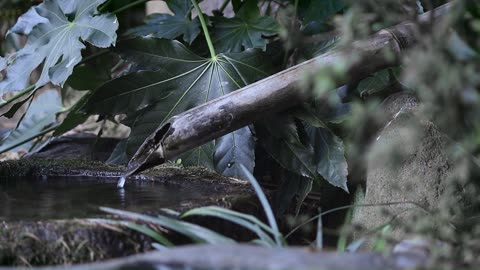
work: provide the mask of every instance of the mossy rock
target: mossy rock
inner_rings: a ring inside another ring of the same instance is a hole
[[[355,214],[353,223],[360,226],[367,232],[378,231],[384,226],[393,224],[393,231],[388,235],[392,240],[399,241],[409,236],[406,229],[413,216],[417,215],[424,216],[429,211],[437,208],[452,170],[451,162],[448,152],[450,141],[433,123],[423,118],[419,115],[415,98],[407,94],[394,95],[383,103],[383,107],[390,120],[380,132],[371,146],[368,158],[366,191],[363,203],[372,206],[368,207],[360,207]],[[371,241],[367,245],[372,245]]]

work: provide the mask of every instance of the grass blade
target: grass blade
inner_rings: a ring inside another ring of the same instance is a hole
[[[281,234],[279,231],[277,223],[270,204],[269,203],[264,193],[259,184],[253,175],[242,165],[240,166],[244,174],[252,185],[259,199],[267,217],[270,226],[273,231],[275,232],[274,235],[277,246],[283,246],[284,241],[281,236]]]
[[[120,210],[104,207],[99,208],[105,212],[125,218],[144,222],[161,226],[176,232],[184,235],[196,242],[202,243],[217,244],[230,244],[235,242],[233,239],[226,237],[206,228],[190,223],[173,219],[168,217],[162,216],[153,217],[146,215]]]
[[[183,214],[181,218],[195,215],[216,217],[236,224],[245,228],[253,232],[263,241],[269,246],[275,246],[275,242],[264,230],[268,231],[270,233],[274,234],[270,227],[269,227],[255,217],[219,207],[215,206],[209,206],[207,207],[203,207],[190,210]]]

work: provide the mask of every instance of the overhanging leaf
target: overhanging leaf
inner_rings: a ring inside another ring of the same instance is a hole
[[[7,65],[7,61],[6,58],[4,58],[0,56],[0,70],[1,70],[5,69]]]
[[[151,14],[145,21],[145,25],[133,28],[126,33],[138,36],[146,36],[150,35],[157,38],[174,39],[182,35],[184,40],[190,44],[193,42],[200,32],[200,25],[198,17],[192,20],[191,19],[191,11],[193,6],[191,0],[166,0],[167,4],[174,14],[175,15],[165,14]]]
[[[290,207],[295,198],[295,214],[298,215],[301,207],[305,199],[311,191],[313,182],[311,178],[304,177],[290,172],[288,170],[282,169],[280,176],[280,184],[278,189],[274,197],[276,215],[283,215]]]
[[[235,177],[246,179],[246,177],[240,167],[241,163],[251,172],[253,171],[255,163],[255,143],[249,127],[244,127],[222,137],[216,140],[216,147],[213,158],[214,158],[215,170],[226,176]]]
[[[314,21],[321,22],[323,23],[327,19],[333,15],[340,11],[346,7],[346,1],[342,0],[303,0],[299,2],[299,13],[305,24]]]
[[[111,79],[110,73],[107,72],[107,68],[96,68],[89,66],[84,65],[76,66],[71,75],[65,83],[76,90],[93,90],[103,83]]]
[[[97,15],[97,7],[107,0],[76,1],[72,0],[45,0],[41,5],[30,8],[28,12],[21,16],[10,32],[29,36],[25,47],[12,56],[14,60],[6,67],[7,71],[6,78],[0,82],[0,95],[7,92],[20,90],[26,88],[29,83],[30,73],[43,63],[43,68],[39,78],[35,85],[38,88],[50,82],[61,86],[72,72],[75,65],[79,63],[82,58],[81,51],[85,46],[82,41],[88,42],[95,46],[104,48],[113,45],[116,40],[116,32],[118,25],[115,15],[111,14]]]
[[[376,93],[383,90],[384,89],[391,84],[390,69],[385,69],[375,73],[359,82],[359,83],[356,90],[360,96],[368,96]]]
[[[256,132],[263,147],[270,155],[275,160],[284,168],[299,175],[311,178],[315,178],[317,174],[314,162],[314,150],[311,145],[305,145],[301,142],[296,125],[292,117],[287,115],[283,115],[281,116],[274,116],[260,122],[256,126]]]
[[[326,128],[308,127],[307,125],[306,130],[310,138],[312,145],[315,150],[315,161],[317,168],[317,172],[332,185],[343,189],[348,192],[347,182],[348,168],[344,153],[344,148],[342,140],[333,134],[333,133],[330,129]]]
[[[8,134],[0,143],[0,152],[2,152],[18,143],[30,138],[40,132],[45,128],[55,123],[56,123],[56,113],[61,110],[61,99],[57,91],[53,90],[49,90],[44,92],[35,99],[29,108],[19,126]],[[27,151],[31,143],[27,143],[15,148],[17,150],[22,149]]]
[[[21,107],[27,102],[31,100],[32,97],[33,99],[34,93],[32,93],[26,98],[12,105],[9,110],[2,115],[0,117],[2,116],[6,117],[10,119],[14,117],[14,116]]]
[[[56,128],[54,134],[53,132],[53,136],[59,136],[70,130],[83,123],[87,120],[88,116],[88,115],[79,111],[82,106],[86,103],[91,94],[89,91],[88,93],[83,96],[76,104],[71,107],[68,114],[60,125]]]
[[[333,186],[339,187],[348,192],[347,182],[348,168],[344,153],[344,148],[342,140],[336,136],[327,126],[323,121],[314,114],[305,109],[302,114],[296,114],[302,118],[302,120],[307,122],[304,126],[310,142],[314,150],[314,162],[318,173]]]
[[[213,40],[216,50],[222,52],[240,52],[242,48],[246,49],[251,48],[257,48],[265,50],[267,42],[261,35],[273,35],[279,33],[279,24],[271,17],[265,16],[261,16],[257,0],[247,0],[242,6],[234,18],[216,17],[213,18],[213,23],[215,28]]]
[[[85,108],[88,113],[109,114],[116,114],[125,113],[129,116],[126,124],[133,129],[128,141],[128,154],[132,155],[146,138],[159,126],[173,116],[194,107],[233,91],[269,75],[272,70],[269,63],[261,52],[253,50],[240,53],[222,54],[218,55],[216,60],[202,58],[192,53],[180,43],[176,41],[153,39],[134,39],[121,44],[118,51],[127,60],[140,63],[145,70],[132,73],[106,83],[96,91]],[[234,150],[247,151],[244,149],[252,147],[250,138],[238,138],[234,141],[241,143]],[[250,131],[234,135],[252,137]],[[206,154],[205,151],[197,151],[198,154]],[[239,153],[233,157],[240,157]],[[235,158],[229,162],[236,162]],[[197,160],[201,159],[197,154]],[[213,152],[208,155],[213,156]]]

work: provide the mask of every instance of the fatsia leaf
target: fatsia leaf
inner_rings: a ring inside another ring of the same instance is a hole
[[[314,150],[311,145],[306,145],[301,142],[296,125],[293,118],[287,115],[277,115],[260,122],[255,127],[256,133],[259,137],[259,141],[263,147],[270,155],[275,160],[284,168],[299,175],[315,179],[317,174],[314,162]]]
[[[5,69],[7,65],[7,61],[6,58],[0,56],[0,70],[1,70]]]
[[[244,127],[222,137],[216,140],[216,147],[213,158],[214,158],[215,170],[226,176],[235,177],[246,179],[246,177],[240,167],[241,163],[251,172],[253,171],[255,163],[255,143],[249,127]]]
[[[26,102],[30,101],[34,94],[35,93],[32,93],[26,98],[12,105],[9,110],[2,115],[0,117],[2,116],[6,117],[10,119],[14,117],[17,112]]]
[[[26,46],[11,57],[15,57],[6,68],[7,72],[6,78],[0,82],[0,94],[7,92],[20,90],[27,87],[31,72],[43,63],[43,68],[39,78],[35,85],[38,88],[50,82],[61,86],[72,72],[75,65],[82,60],[81,51],[85,46],[82,42],[88,42],[95,46],[104,48],[115,44],[118,23],[114,14],[97,14],[97,7],[107,0],[76,1],[72,0],[46,0],[41,4],[31,8],[23,15],[19,19],[9,32],[28,35]]]
[[[315,161],[317,168],[317,172],[332,185],[343,189],[348,192],[347,182],[348,168],[344,153],[344,148],[342,140],[336,136],[330,129],[326,128],[308,127],[307,125],[306,129],[311,141],[312,145],[315,150]]]
[[[314,162],[318,173],[333,186],[339,187],[348,192],[347,184],[348,166],[345,157],[343,143],[341,139],[337,137],[318,116],[305,110],[301,117],[301,118],[307,122],[305,125],[305,130],[309,138],[309,141],[314,150]]]
[[[215,146],[213,141],[211,141],[180,155],[181,156],[177,157],[181,159],[183,165],[188,166],[202,166],[208,168],[214,169],[213,154]]]
[[[126,124],[133,129],[127,143],[128,154],[132,155],[146,138],[159,126],[173,116],[268,76],[272,70],[270,63],[260,51],[250,50],[240,53],[220,54],[214,59],[202,58],[189,51],[186,47],[176,41],[152,39],[134,39],[124,42],[119,46],[118,51],[122,57],[135,63],[142,63],[140,71],[132,73],[106,83],[96,91],[85,108],[88,113],[111,114],[127,113],[128,117]],[[250,138],[252,134],[248,131],[233,133],[238,137],[233,140],[238,145],[232,151],[243,151],[252,146]],[[235,165],[243,153],[238,152],[225,159],[217,154],[217,160]],[[186,159],[201,160],[201,155],[213,157],[213,153],[205,151],[205,146],[204,149],[193,151],[197,154]],[[216,153],[232,154],[231,150]],[[182,157],[184,163],[186,158]]]
[[[390,75],[390,69],[384,69],[360,81],[356,89],[359,95],[362,96],[368,96],[376,93],[383,90],[384,89],[391,84]]]
[[[300,16],[303,20],[305,24],[313,21],[322,22],[322,23],[327,19],[333,15],[340,11],[346,7],[346,1],[342,0],[304,0],[300,1],[298,7]]]
[[[95,68],[90,66],[83,65],[75,67],[71,75],[65,83],[76,90],[93,90],[103,83],[111,79],[110,73],[108,72],[106,68]]]
[[[289,172],[288,170],[282,169],[280,176],[280,184],[278,190],[275,195],[274,198],[276,214],[280,216],[284,214],[290,207],[295,198],[295,213],[297,216],[305,199],[312,189],[313,179],[305,177]]]
[[[174,15],[166,14],[153,14],[146,18],[145,25],[133,28],[126,33],[138,36],[152,36],[158,38],[174,39],[182,35],[184,40],[190,44],[193,42],[200,32],[200,23],[198,17],[192,20],[190,17],[192,8],[193,6],[191,0],[166,0],[169,7],[174,13]]]
[[[86,103],[91,94],[89,91],[87,94],[86,94],[70,108],[68,115],[64,118],[63,122],[56,128],[54,134],[53,132],[53,136],[59,136],[65,133],[86,121],[88,117],[88,115],[79,111],[82,106]]]
[[[17,128],[9,133],[0,143],[0,153],[20,142],[32,137],[43,130],[45,128],[55,123],[56,123],[56,113],[61,110],[61,98],[56,90],[47,90],[41,94],[34,100]],[[27,151],[31,143],[27,143],[16,148],[16,150],[22,149]]]
[[[257,48],[265,50],[267,42],[261,35],[273,35],[279,33],[279,25],[272,17],[266,16],[261,16],[257,0],[247,0],[242,6],[234,18],[216,17],[213,18],[213,22],[215,29],[213,39],[216,50],[220,52],[238,52],[244,49],[253,48]]]
[[[117,165],[124,164],[128,163],[129,160],[126,154],[127,140],[128,139],[124,139],[118,143],[114,149],[110,156],[107,160],[106,163],[112,165]]]

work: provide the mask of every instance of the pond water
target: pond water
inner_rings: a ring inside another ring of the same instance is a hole
[[[68,177],[57,177],[45,179],[7,178],[0,177],[0,221],[33,220],[60,219],[95,217],[101,214],[99,207],[103,206],[139,212],[149,210],[157,210],[161,208],[171,208],[192,199],[198,199],[204,196],[208,196],[208,190],[205,188],[182,185],[155,182],[148,180],[129,180],[124,188],[116,188],[118,178]]]

